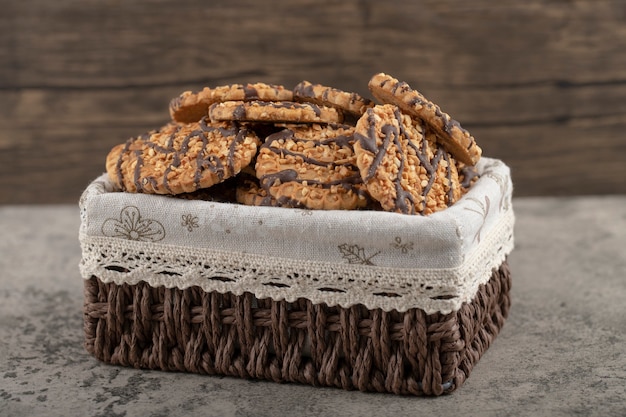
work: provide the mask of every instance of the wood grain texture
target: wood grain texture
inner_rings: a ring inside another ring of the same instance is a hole
[[[0,0],[0,203],[76,202],[85,185],[104,170],[104,159],[111,146],[167,122],[169,100],[183,91],[236,82],[271,82],[292,86],[305,79],[368,95],[367,82],[375,72],[384,71],[410,83],[443,108],[474,134],[486,155],[502,159],[512,167],[516,195],[626,194],[626,1],[609,0],[449,1],[295,0],[290,2],[241,0],[222,1],[110,0],[28,0],[22,1]]]

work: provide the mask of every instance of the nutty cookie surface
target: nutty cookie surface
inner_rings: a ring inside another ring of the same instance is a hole
[[[368,87],[380,105],[358,94],[303,80],[292,89],[259,82],[208,87],[196,92],[187,91],[172,100],[169,107],[172,122],[156,130],[143,134],[113,148],[107,157],[106,168],[109,177],[123,191],[172,195],[178,198],[258,205],[315,209],[363,209],[427,215],[448,207],[464,195],[477,180],[476,164],[482,152],[471,135],[446,113],[407,84],[381,72],[370,79]]]
[[[295,86],[293,90],[294,100],[302,102],[309,102],[319,105],[337,108],[344,112],[359,116],[368,108],[374,105],[372,101],[363,97],[356,93],[343,91],[332,87],[325,86],[318,84],[313,84],[307,81],[303,81]]]
[[[160,194],[176,194],[187,193],[219,183],[237,174],[254,159],[260,141],[254,133],[233,123],[225,122],[209,122],[205,118],[200,121],[186,124],[170,123],[160,129],[130,140],[113,148],[108,155],[106,161],[106,171],[111,180],[124,191]]]
[[[260,149],[256,164],[256,172],[262,186],[282,206],[286,205],[314,209],[354,209],[366,206],[368,199],[356,163],[356,156],[352,147],[354,128],[349,126],[322,126],[314,124],[310,127],[294,125],[267,137]]]
[[[267,84],[263,83],[249,83],[247,84],[236,84],[220,86],[213,88],[206,87],[200,91],[196,92],[186,91],[170,101],[169,109],[171,118],[177,122],[188,123],[198,121],[207,115],[210,105],[214,103],[226,101],[250,101],[254,100],[267,101],[290,101],[294,98],[292,91],[280,85]]]
[[[367,110],[357,123],[355,134],[357,141],[354,145],[357,166],[371,196],[380,203],[384,210],[408,214],[430,214],[448,207],[460,198],[460,188],[456,166],[448,153],[435,142],[435,134],[424,125],[420,125],[394,105],[379,105]]]
[[[442,111],[438,106],[427,99],[420,93],[409,86],[406,82],[401,82],[385,73],[380,73],[373,76],[368,85],[373,96],[384,103],[394,104],[401,108],[403,112],[425,121],[437,134],[437,138],[454,157],[468,165],[475,165],[480,158],[482,152],[475,140],[458,122]]]
[[[248,178],[239,182],[236,188],[236,201],[241,204],[255,206],[279,206],[279,205],[275,198],[270,195],[264,188],[262,188],[256,178]]]
[[[461,185],[462,189],[462,194],[465,194],[474,183],[478,180],[480,176],[475,166],[471,165],[467,165],[459,161],[456,161],[456,168],[458,173],[459,181]]]
[[[343,121],[343,114],[335,108],[320,106],[310,103],[299,103],[288,101],[273,102],[259,101],[226,101],[211,105],[209,109],[209,115],[212,120],[223,121],[275,122],[300,123],[339,123]]]

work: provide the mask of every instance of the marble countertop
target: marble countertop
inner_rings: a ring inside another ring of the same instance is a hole
[[[583,415],[626,416],[626,196],[601,197],[521,198],[513,200],[516,214],[516,248],[509,260],[513,274],[512,309],[505,327],[462,387],[451,395],[436,398],[406,397],[332,389],[176,373],[150,372],[101,364],[87,353],[82,346],[82,282],[78,270],[80,255],[78,236],[79,215],[77,206],[0,206],[0,404],[1,416],[284,416],[450,415],[505,416],[509,415],[560,416]]]

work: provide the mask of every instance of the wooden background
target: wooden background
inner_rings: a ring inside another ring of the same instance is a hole
[[[168,100],[185,90],[238,82],[269,82],[292,86],[303,79],[365,94],[370,76],[382,70],[408,82],[442,107],[474,134],[487,156],[501,158],[512,167],[517,196],[626,193],[626,1],[610,0],[423,0],[419,1],[327,0],[230,0],[226,1],[106,0],[0,0],[0,203],[76,203],[83,188],[104,170],[104,159],[111,146],[168,121]]]

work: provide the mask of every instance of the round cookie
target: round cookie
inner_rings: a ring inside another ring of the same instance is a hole
[[[198,121],[208,115],[208,109],[212,103],[234,100],[239,101],[249,101],[253,100],[270,101],[291,101],[293,98],[293,92],[280,85],[267,84],[263,83],[250,83],[246,84],[236,84],[220,86],[213,88],[206,87],[202,90],[197,92],[186,91],[177,97],[171,100],[169,107],[170,115],[173,121],[184,123],[189,123]]]
[[[191,123],[200,120],[208,114],[208,107],[214,102],[212,98],[212,89],[205,87],[204,89],[198,92],[186,91],[171,100],[169,104],[169,110],[171,118],[174,122],[187,123]]]
[[[352,148],[354,127],[345,126],[322,126],[313,124],[311,127],[294,125],[267,137],[257,156],[256,172],[262,186],[282,206],[286,205],[312,209],[354,209],[366,206],[369,201],[356,164],[356,157]]]
[[[459,161],[456,161],[456,166],[458,174],[460,184],[462,188],[462,194],[465,194],[474,183],[478,180],[480,176],[475,166],[471,165],[467,165]]]
[[[369,82],[368,86],[374,97],[384,103],[397,105],[404,112],[416,118],[424,120],[437,134],[437,138],[455,158],[468,165],[475,165],[480,158],[482,151],[468,131],[462,128],[460,124],[445,113],[435,104],[428,100],[417,91],[412,89],[406,82],[401,82],[385,73],[380,73],[373,76]]]
[[[333,107],[345,112],[358,116],[362,115],[366,109],[375,105],[372,101],[357,94],[352,92],[347,92],[331,87],[324,86],[319,84],[313,84],[307,81],[303,81],[294,87],[293,91],[294,101],[307,102],[319,105]]]
[[[236,201],[241,204],[255,206],[272,206],[276,207],[279,206],[278,202],[263,188],[259,186],[258,180],[253,180],[248,178],[241,181],[236,188]]]
[[[259,101],[226,101],[211,105],[209,109],[209,115],[212,120],[223,121],[271,122],[272,123],[279,123],[283,122],[292,123],[339,123],[343,121],[343,114],[334,108],[324,106],[320,106],[310,103],[300,103],[288,101],[273,102]]]
[[[208,122],[205,117],[202,121],[186,124],[170,123],[159,130],[129,140],[124,144],[114,147],[108,155],[106,162],[106,170],[112,181],[125,191],[159,194],[175,194],[188,193],[217,184],[235,175],[253,160],[260,142],[256,134],[233,123],[223,122]]]
[[[356,164],[371,196],[380,203],[384,210],[408,214],[420,214],[427,215],[446,208],[460,198],[460,187],[455,163],[448,153],[435,142],[435,134],[427,129],[425,124],[421,125],[402,112],[396,105],[379,105],[367,110],[359,120],[355,129],[355,139],[354,150],[357,157]]]

